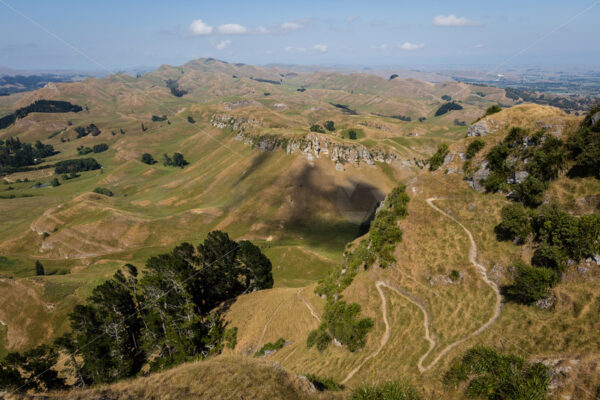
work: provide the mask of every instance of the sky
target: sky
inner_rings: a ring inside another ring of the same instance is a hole
[[[275,1],[229,0],[194,1],[38,0],[0,0],[0,66],[18,69],[42,69],[119,70],[145,66],[152,67],[163,64],[180,65],[190,60],[205,57],[262,65],[272,63],[318,65],[404,66],[429,65],[443,66],[550,65],[600,66],[600,0],[513,0],[491,1],[479,0],[429,1],[279,0]]]

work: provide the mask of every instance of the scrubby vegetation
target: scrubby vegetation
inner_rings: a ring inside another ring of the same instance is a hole
[[[169,79],[165,81],[166,86],[170,89],[172,95],[176,96],[177,97],[181,97],[188,93],[187,92],[187,91],[181,88],[180,89],[179,83],[175,80]]]
[[[452,111],[457,110],[461,110],[464,108],[459,104],[455,102],[449,102],[444,104],[435,112],[435,117],[440,116]]]
[[[451,101],[452,99],[452,97],[448,95],[442,95],[441,98],[442,100],[447,101]]]
[[[35,165],[41,162],[43,158],[56,154],[53,145],[45,144],[37,140],[35,144],[23,143],[17,138],[9,138],[4,141],[0,139],[0,172],[12,173],[18,170],[22,167]]]
[[[148,153],[144,153],[141,158],[141,162],[146,163],[144,164],[152,165],[156,163],[156,161],[151,154]]]
[[[600,104],[591,109],[582,123],[578,131],[567,140],[567,147],[570,157],[573,161],[573,165],[569,173],[572,176],[593,176],[600,180]]]
[[[489,107],[481,118],[485,118],[487,116],[492,115],[501,111],[502,111],[502,108],[498,105],[493,105]]]
[[[312,124],[310,127],[310,131],[313,132],[322,133],[326,133],[322,126],[318,124]]]
[[[101,165],[93,158],[80,158],[78,159],[74,159],[59,161],[54,165],[56,174],[71,173],[100,169]]]
[[[416,389],[409,384],[404,382],[387,382],[380,384],[363,384],[352,392],[351,400],[421,400],[422,398],[420,394],[416,390]]]
[[[29,114],[34,112],[47,113],[82,112],[82,107],[70,103],[66,101],[52,100],[38,100],[28,106],[18,109],[12,114],[0,118],[0,129],[3,129],[13,124],[18,119],[24,118]]]
[[[115,194],[109,189],[104,187],[97,187],[92,191],[95,193],[103,195],[110,197],[111,197]]]
[[[335,131],[336,130],[334,121],[328,120],[329,121],[325,121],[323,125],[325,128],[327,130],[331,132]]]
[[[325,391],[340,391],[344,389],[344,386],[336,382],[331,378],[328,377],[318,376],[314,374],[305,374],[306,378],[312,383],[317,390],[322,392]]]
[[[492,400],[500,399],[511,400],[545,400],[550,376],[548,368],[540,363],[529,363],[519,356],[502,354],[490,348],[484,347],[476,347],[471,349],[461,358],[454,362],[444,377],[446,385],[458,388],[460,384],[467,383],[464,391],[466,398],[482,398]]]
[[[189,162],[184,158],[183,154],[176,152],[174,152],[172,157],[166,154],[163,155],[163,164],[166,166],[172,166],[182,168],[189,164]]]
[[[529,235],[533,234],[532,240],[536,247],[531,260],[532,267],[520,264],[516,265],[517,275],[514,284],[505,288],[505,294],[509,300],[528,304],[548,296],[548,289],[556,284],[567,266],[568,260],[578,262],[587,257],[600,253],[600,215],[592,214],[576,217],[568,214],[554,205],[546,205],[537,210],[529,211],[519,204],[504,206],[501,213],[502,221],[496,228],[496,233],[499,240],[513,240],[519,243],[523,243]]]
[[[465,155],[467,159],[468,160],[469,160],[473,159],[476,154],[484,147],[485,147],[485,143],[482,139],[477,139],[469,143]]]
[[[267,352],[274,352],[284,347],[286,342],[284,338],[279,338],[278,340],[272,343],[271,342],[267,343],[261,347],[261,349],[254,354],[254,357],[260,357],[264,356]]]
[[[62,387],[65,381],[58,378],[55,369],[58,359],[57,348],[61,349],[70,360],[69,366],[76,385],[105,383],[136,375],[144,365],[157,370],[189,360],[217,354],[236,335],[226,328],[220,314],[213,310],[222,303],[244,293],[272,287],[271,263],[254,244],[247,241],[234,242],[223,232],[213,230],[198,248],[184,242],[171,252],[148,258],[143,276],[139,279],[137,267],[128,264],[107,281],[95,288],[85,304],[76,306],[69,317],[72,331],[58,339],[54,347],[40,347],[24,354],[10,353],[0,364],[0,388],[47,389]],[[34,380],[26,381],[34,375]]]
[[[434,171],[438,169],[443,163],[446,156],[449,152],[449,148],[447,144],[440,144],[436,152],[430,159],[429,162],[429,167],[430,171]]]
[[[341,110],[345,113],[352,115],[358,115],[358,112],[350,108],[346,105],[335,103],[329,103],[333,106]]]
[[[167,116],[165,115],[162,116],[152,115],[152,121],[155,122],[159,122],[167,120]]]
[[[94,153],[98,153],[106,151],[109,147],[108,144],[97,144],[99,145],[95,145],[91,148],[86,146],[80,146],[77,148],[79,156],[80,155],[86,155],[93,152]]]
[[[344,301],[331,301],[327,303],[325,311],[323,315],[323,320],[318,328],[310,333],[307,342],[307,347],[316,346],[321,351],[325,349],[334,338],[341,344],[346,346],[352,352],[364,347],[366,340],[366,335],[373,325],[373,321],[369,318],[359,319],[361,307],[356,303],[352,303],[348,304]]]
[[[77,138],[81,138],[89,135],[96,136],[100,134],[101,134],[101,132],[97,126],[92,123],[87,126],[81,126],[77,127],[74,129],[77,134]]]

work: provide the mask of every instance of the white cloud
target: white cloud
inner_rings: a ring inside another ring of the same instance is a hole
[[[356,21],[359,17],[355,15],[351,16],[348,16],[346,19],[347,24],[348,23],[352,23]]]
[[[232,42],[229,40],[222,40],[216,44],[215,47],[216,49],[221,50],[222,50],[229,46]]]
[[[190,34],[195,35],[208,35],[212,33],[214,28],[210,26],[200,19],[196,19],[198,20],[194,20],[190,26],[189,30]]]
[[[229,35],[238,34],[244,34],[248,33],[248,29],[244,26],[238,24],[232,23],[230,24],[225,24],[221,25],[217,28],[219,33],[222,34],[231,34]]]
[[[292,52],[294,50],[292,46],[286,46],[284,49],[284,51],[288,52]]]
[[[285,22],[282,24],[281,24],[280,28],[284,30],[298,30],[304,28],[304,26],[303,24],[299,22],[289,21],[290,22]]]
[[[423,48],[424,46],[424,44],[416,44],[408,42],[406,42],[398,46],[401,50],[411,51]]]
[[[329,46],[321,44],[316,44],[316,45],[312,47],[317,51],[321,53],[323,53],[327,52]]]
[[[452,13],[448,15],[439,15],[434,17],[431,23],[435,26],[444,27],[455,27],[474,26],[478,26],[482,24],[471,20],[465,17],[458,17]]]

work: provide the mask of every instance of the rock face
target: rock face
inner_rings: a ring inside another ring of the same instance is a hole
[[[523,182],[529,175],[530,174],[526,171],[518,171],[513,174],[507,178],[507,183],[510,184],[518,184]]]
[[[491,172],[488,168],[488,161],[483,161],[480,167],[471,177],[466,179],[467,183],[475,190],[482,192],[485,191],[485,187],[480,183],[485,180],[489,177]]]
[[[467,136],[472,137],[480,136],[484,136],[490,133],[490,128],[488,124],[487,120],[482,120],[473,124],[469,127],[467,132]]]
[[[222,129],[228,127],[236,131],[235,139],[260,150],[264,152],[269,151],[282,150],[289,154],[300,152],[304,154],[309,161],[325,156],[335,163],[336,170],[344,171],[343,164],[348,163],[357,166],[361,164],[373,165],[377,162],[384,162],[389,164],[399,159],[396,154],[379,149],[368,149],[362,145],[347,145],[334,142],[327,136],[313,133],[298,137],[287,137],[271,135],[259,135],[248,133],[249,128],[263,125],[259,121],[244,118],[236,119],[228,115],[212,115],[211,124],[216,127]],[[414,165],[414,161],[407,160],[410,165]]]
[[[600,111],[596,113],[591,117],[591,122],[592,126],[598,124],[596,123],[600,122]]]

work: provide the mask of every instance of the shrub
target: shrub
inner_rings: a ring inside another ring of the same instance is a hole
[[[452,99],[452,97],[448,95],[442,95],[441,98],[442,100],[447,101],[451,101]]]
[[[141,158],[141,162],[142,162],[149,165],[156,163],[156,161],[151,154],[147,153],[144,153]]]
[[[54,187],[56,187],[60,185],[60,183],[58,179],[59,178],[54,177],[51,182],[51,185]]]
[[[549,293],[549,288],[556,284],[558,280],[558,276],[554,270],[542,267],[530,266],[519,262],[516,266],[517,270],[517,277],[512,285],[503,287],[503,294],[511,301],[524,304],[530,304],[540,299],[548,297]]]
[[[444,377],[445,384],[456,387],[463,382],[468,382],[465,391],[465,397],[479,397],[491,400],[503,399],[508,400],[545,400],[550,378],[549,369],[541,363],[529,363],[518,356],[500,354],[493,349],[486,347],[476,347],[471,349],[459,360],[455,360]]]
[[[430,167],[430,171],[434,171],[438,169],[443,163],[446,156],[449,152],[449,149],[447,144],[440,144],[435,154],[433,155],[429,161]]]
[[[112,191],[106,188],[102,187],[97,187],[92,191],[95,193],[103,195],[110,197],[111,197],[115,194]]]
[[[334,121],[333,121],[327,120],[329,121],[324,121],[326,122],[322,125],[329,131],[335,131],[336,128],[335,127]]]
[[[69,172],[73,174],[77,172],[93,170],[100,169],[101,165],[93,158],[81,158],[77,159],[64,160],[59,162],[55,164],[55,174],[61,174]]]
[[[502,208],[501,215],[502,220],[500,224],[495,227],[495,230],[498,240],[508,240],[512,241],[518,239],[521,241],[525,240],[531,231],[531,223],[529,214],[522,204],[517,203],[508,205]]]
[[[353,352],[363,347],[366,342],[366,335],[373,325],[373,321],[370,318],[358,319],[361,308],[357,303],[352,303],[348,304],[344,301],[339,301],[327,304],[323,318],[323,324],[332,337],[337,339],[342,345],[346,345],[351,352]]]
[[[515,190],[515,194],[518,199],[526,205],[530,206],[535,207],[539,206],[543,201],[545,190],[548,188],[546,183],[531,175],[530,175],[521,183],[516,186]]]
[[[192,116],[188,116],[187,118],[188,122],[194,124],[195,122],[194,118]]]
[[[235,348],[237,344],[237,337],[238,329],[237,327],[233,327],[233,328],[225,330],[223,337],[223,341],[225,342],[225,346],[230,349],[235,349]]]
[[[503,110],[502,109],[499,105],[492,105],[487,109],[485,113],[482,117],[483,118],[485,117],[499,112]]]
[[[357,389],[353,390],[351,400],[421,400],[421,395],[410,385],[404,382],[387,382],[380,384],[374,384],[370,385],[364,384]]]
[[[312,124],[310,127],[310,131],[313,132],[321,133],[325,133],[325,131],[321,125],[317,124]]]
[[[41,276],[45,275],[45,271],[43,266],[39,260],[36,260],[35,265],[35,271],[37,276]]]
[[[458,281],[460,278],[460,273],[456,270],[452,270],[449,275],[450,279],[454,282]]]
[[[101,143],[103,144],[98,144],[93,146],[93,149],[92,149],[94,153],[100,153],[108,150],[109,147],[108,144]]]
[[[314,330],[310,332],[306,343],[308,348],[315,346],[320,351],[324,351],[332,341],[332,337],[328,334],[323,325],[322,324],[319,328]]]
[[[332,378],[326,377],[322,377],[312,374],[305,374],[306,378],[313,384],[318,391],[340,391],[344,389],[344,386],[335,382]]]
[[[273,352],[283,348],[286,342],[284,338],[279,338],[276,342],[272,343],[267,343],[261,347],[261,349],[254,354],[254,357],[260,357],[264,356],[267,351],[269,351]]]
[[[463,108],[462,106],[454,102],[449,102],[444,104],[436,111],[435,116],[440,116],[454,110],[462,110]]]
[[[468,145],[466,152],[466,158],[469,160],[473,158],[485,145],[484,141],[480,139],[476,139]]]
[[[184,158],[183,154],[176,152],[174,152],[172,157],[170,157],[166,154],[164,154],[163,159],[163,164],[166,166],[171,166],[183,168],[185,166],[189,164]]]
[[[350,129],[348,132],[348,136],[350,140],[356,140],[357,137],[357,133],[354,129]]]
[[[80,155],[86,155],[93,152],[92,148],[85,146],[81,146],[77,148],[79,156]]]
[[[564,250],[557,246],[550,245],[546,243],[541,243],[536,249],[531,260],[532,265],[552,269],[558,273],[562,273],[565,270],[566,266],[567,257]]]
[[[151,118],[153,122],[159,122],[167,120],[167,116],[165,115],[162,116],[152,115],[152,118]]]

